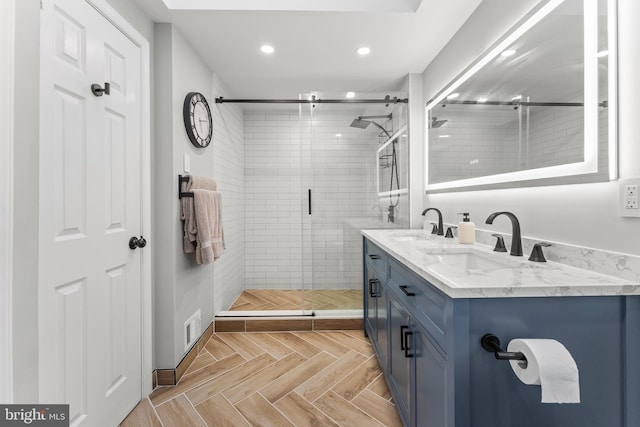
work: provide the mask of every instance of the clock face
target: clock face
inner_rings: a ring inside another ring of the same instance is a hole
[[[199,148],[204,148],[210,144],[212,137],[212,118],[209,106],[206,100],[202,94],[195,92],[190,92],[185,98],[183,106],[183,117],[186,131],[189,138],[193,145]]]

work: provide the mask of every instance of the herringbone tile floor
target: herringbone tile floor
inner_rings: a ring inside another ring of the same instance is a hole
[[[277,310],[311,310],[362,309],[363,303],[362,290],[310,290],[303,292],[300,290],[245,290],[232,305],[230,311]],[[304,299],[304,306],[302,306]]]
[[[214,334],[177,386],[157,389],[148,399],[143,400],[122,424],[123,427],[162,426],[167,427],[198,426],[345,426],[402,426],[370,343],[360,331],[331,331],[325,332],[223,333]]]

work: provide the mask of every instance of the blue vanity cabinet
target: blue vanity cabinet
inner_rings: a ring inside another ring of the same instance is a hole
[[[365,328],[371,339],[402,421],[406,427],[592,427],[639,427],[640,420],[640,295],[474,298],[452,298],[365,238],[365,254],[377,255],[375,260],[365,259],[365,292],[369,291],[367,278],[379,278],[373,294],[384,294],[384,298],[365,298]],[[541,404],[540,386],[524,385],[514,374],[508,362],[498,360],[480,346],[481,336],[491,332],[501,339],[504,347],[514,338],[550,338],[558,340],[570,351],[579,368],[581,404]]]
[[[405,426],[421,427],[425,426],[444,427],[453,426],[445,404],[453,399],[446,397],[451,388],[448,384],[450,371],[444,349],[447,336],[446,330],[452,310],[452,301],[390,257],[369,241],[365,240],[365,321],[365,331],[371,340],[402,420]],[[375,255],[373,261],[368,255]]]

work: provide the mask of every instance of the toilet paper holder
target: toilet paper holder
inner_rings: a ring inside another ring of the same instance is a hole
[[[481,339],[481,344],[482,348],[488,352],[494,353],[496,359],[503,360],[514,360],[518,361],[518,365],[523,369],[526,369],[528,365],[528,362],[525,355],[521,352],[507,352],[502,349],[500,341],[498,337],[493,334],[489,333],[484,335]]]

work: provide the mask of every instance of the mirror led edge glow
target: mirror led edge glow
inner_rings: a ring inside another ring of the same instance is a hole
[[[441,190],[518,181],[526,181],[538,179],[571,176],[598,172],[598,167],[598,100],[597,96],[598,88],[597,54],[598,10],[597,0],[585,0],[584,7],[585,37],[585,123],[589,123],[588,128],[585,124],[584,161],[576,163],[505,173],[433,184],[429,184],[429,127],[425,126],[425,172],[424,176],[425,191]],[[561,4],[565,0],[551,0],[537,11],[525,22],[495,47],[427,105],[425,111],[425,123],[428,123],[430,110],[497,56],[512,43]],[[609,176],[611,180],[617,179],[617,148],[615,143],[617,136],[617,124],[610,109],[609,120]],[[609,84],[615,83],[615,65],[616,51],[612,47],[612,33],[615,38],[615,13],[611,10],[616,0],[609,0]],[[616,105],[610,100],[609,106]]]
[[[612,181],[619,179],[618,160],[618,127],[617,114],[618,108],[617,75],[617,45],[616,41],[617,35],[617,0],[608,0],[608,7],[608,71],[609,104],[608,127],[609,132],[608,141],[609,179]]]
[[[525,22],[506,38],[491,50],[488,54],[475,64],[452,84],[426,106],[427,110],[432,108],[454,91],[462,84],[484,67],[485,65],[496,57],[510,45],[566,0],[552,0],[536,12]]]

